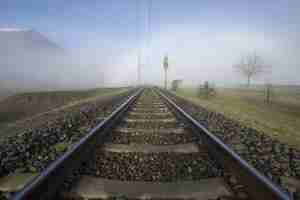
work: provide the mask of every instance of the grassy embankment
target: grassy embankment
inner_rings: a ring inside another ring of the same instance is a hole
[[[181,89],[176,93],[180,96],[187,98],[195,103],[205,107],[213,111],[219,112],[246,125],[254,128],[280,140],[280,141],[300,147],[300,86],[278,86],[274,88],[272,103],[268,104],[265,102],[264,93],[261,88],[243,89],[221,88],[217,89],[217,96],[209,99],[198,98],[196,94],[196,88],[190,87],[186,87]]]
[[[6,98],[0,101],[0,132],[4,131],[7,127],[11,126],[18,121],[21,121],[30,118],[34,118],[39,116],[45,113],[53,111],[59,109],[63,109],[72,106],[77,105],[84,102],[91,101],[97,98],[104,96],[117,94],[126,90],[126,88],[101,88],[97,89],[86,90],[72,91],[61,91],[39,92],[34,92],[19,94],[12,96]]]

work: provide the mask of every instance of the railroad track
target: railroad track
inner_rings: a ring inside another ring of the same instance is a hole
[[[138,199],[290,199],[288,195],[250,166],[217,138],[210,133],[195,120],[181,109],[160,90],[152,88],[138,89],[133,95],[70,150],[53,163],[36,178],[27,184],[11,198],[16,199]]]

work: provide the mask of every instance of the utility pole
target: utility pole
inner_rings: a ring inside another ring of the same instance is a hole
[[[138,56],[138,60],[137,58],[138,62],[137,64],[138,66],[137,65],[138,70],[138,85],[141,85],[141,56],[139,51]]]
[[[167,89],[167,73],[169,65],[168,61],[168,57],[167,54],[164,58],[163,65],[165,73],[165,77],[164,84],[165,89]]]
[[[140,6],[139,1],[141,0],[136,0],[136,31],[137,47],[137,85],[141,85],[141,54],[140,37],[140,18],[139,20],[140,16]]]

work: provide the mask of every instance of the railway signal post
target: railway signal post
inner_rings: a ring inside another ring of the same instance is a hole
[[[169,65],[168,62],[168,58],[167,54],[164,58],[163,65],[165,73],[165,77],[163,78],[165,79],[164,82],[164,88],[167,89],[167,73]]]

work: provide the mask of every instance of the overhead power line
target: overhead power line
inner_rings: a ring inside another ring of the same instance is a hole
[[[136,31],[137,47],[137,78],[137,84],[140,85],[141,83],[141,53],[140,32],[140,3],[139,5],[140,0],[136,0]]]
[[[150,67],[151,61],[152,47],[151,49],[152,43],[152,2],[153,4],[152,0],[146,0],[146,10],[145,8],[146,14],[146,28],[145,43],[146,47],[145,47],[147,55],[146,53],[145,57],[146,55],[146,60],[145,62],[147,67]]]
[[[150,65],[151,48],[152,36],[152,0],[146,0],[146,4],[143,3],[141,7],[140,1],[141,2],[145,2],[144,1],[136,0],[136,28],[137,48],[137,68],[138,84],[141,84],[142,80],[142,63],[144,63],[147,65]],[[142,60],[142,42],[146,53],[144,56],[144,62]],[[141,17],[142,19],[142,28],[141,25]],[[143,37],[140,35],[144,34],[144,36]],[[142,10],[140,10],[141,8],[142,7]]]
[[[152,18],[152,0],[148,0],[148,5],[147,3],[148,7],[148,40],[149,44],[148,42],[149,48],[151,44],[152,34],[151,30],[152,20],[151,22]]]

